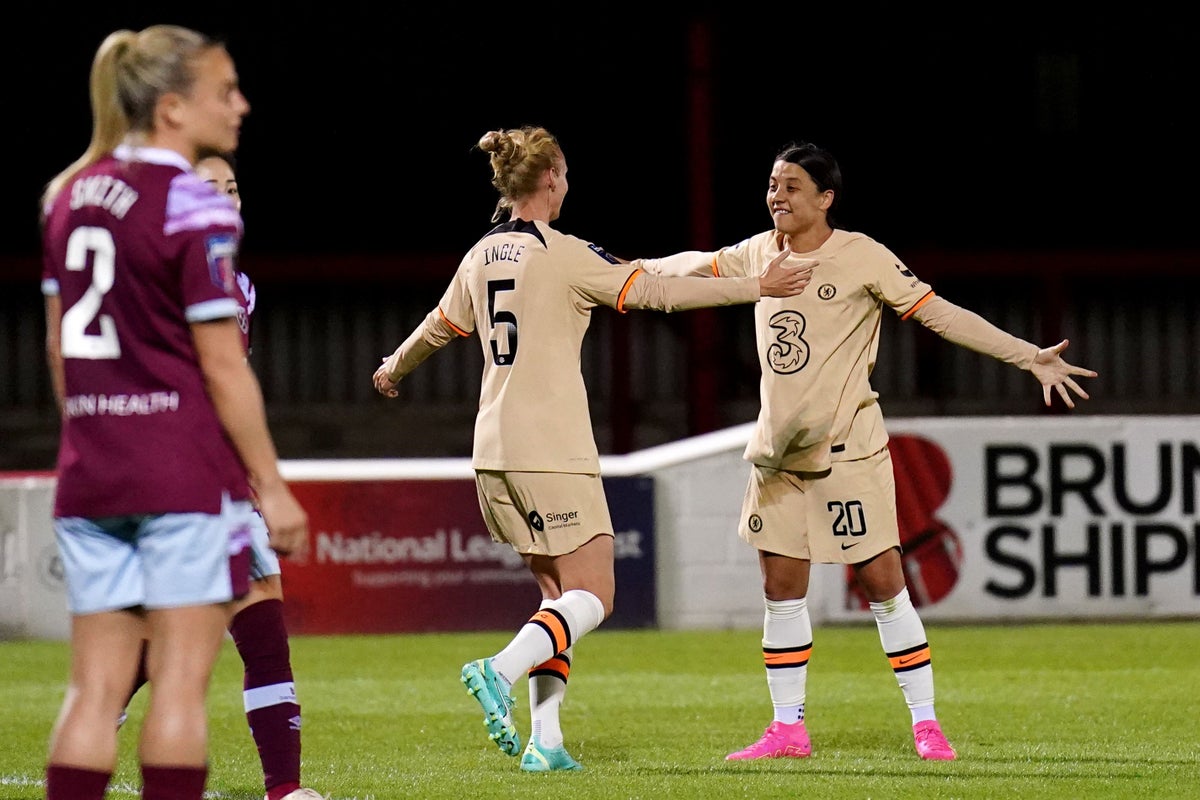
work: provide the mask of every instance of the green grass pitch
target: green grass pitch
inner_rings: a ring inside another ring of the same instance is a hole
[[[730,763],[723,755],[754,740],[770,720],[770,706],[761,663],[759,630],[678,632],[597,630],[576,646],[570,689],[562,713],[567,748],[586,767],[582,773],[526,774],[487,740],[481,714],[457,678],[464,661],[492,654],[508,640],[510,632],[292,638],[293,662],[304,715],[304,782],[337,800],[479,797],[568,800],[650,800],[660,798],[882,798],[1053,798],[1200,798],[1200,620],[1121,623],[927,626],[934,661],[939,719],[959,754],[957,762],[923,763],[913,751],[908,713],[872,626],[818,626],[809,671],[807,712],[814,749],[811,759]],[[0,642],[0,799],[41,798],[48,736],[65,688],[68,654],[65,642]],[[225,644],[210,693],[211,730],[208,798],[257,800],[263,796],[259,764],[241,709],[241,664],[231,643]],[[138,695],[120,737],[120,760],[108,798],[137,797],[136,738],[146,697]],[[525,680],[516,685],[518,727],[524,741],[529,727]]]

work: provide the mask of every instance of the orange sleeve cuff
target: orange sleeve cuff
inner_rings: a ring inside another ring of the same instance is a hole
[[[439,314],[445,323],[449,326],[459,335],[463,337],[467,337],[471,335],[457,326],[446,316],[439,306],[438,309]]]
[[[932,290],[927,293],[919,300],[905,313],[901,316],[901,320],[907,320],[920,308],[931,299],[936,296]]]
[[[634,282],[639,276],[643,274],[643,270],[637,268],[629,275],[618,296],[615,308],[619,313],[627,313],[624,304],[626,297]]]

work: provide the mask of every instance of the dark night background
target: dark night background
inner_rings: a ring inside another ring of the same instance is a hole
[[[942,294],[1043,345],[1071,335],[1073,361],[1101,371],[1083,413],[1196,413],[1200,330],[1193,299],[1200,284],[1196,99],[1200,80],[1200,27],[1145,4],[1068,12],[1060,3],[948,6],[841,4],[836,11],[796,4],[733,11],[569,4],[433,5],[241,3],[172,4],[129,2],[116,7],[41,4],[11,34],[0,56],[5,81],[3,143],[11,161],[0,203],[0,468],[51,467],[57,444],[57,417],[42,362],[36,201],[45,182],[83,151],[90,135],[87,77],[96,47],[111,30],[167,22],[186,25],[227,40],[251,106],[237,158],[247,229],[242,262],[260,288],[254,357],[282,457],[467,455],[478,382],[473,345],[435,360],[406,380],[401,402],[384,401],[369,389],[369,373],[436,301],[460,256],[489,228],[496,197],[485,156],[472,148],[487,130],[540,123],[559,136],[570,166],[570,191],[558,227],[627,258],[730,245],[769,226],[764,194],[774,155],[792,139],[815,141],[838,156],[845,180],[840,223],[882,241]],[[757,372],[750,325],[731,311],[619,317],[600,308],[583,357],[601,452],[620,452],[754,418]],[[891,334],[873,379],[889,414],[1047,413],[1027,375],[943,344],[930,332]]]
[[[611,7],[497,6],[443,6],[437,12],[353,3],[164,5],[126,2],[119,10],[70,11],[46,3],[6,50],[6,150],[14,157],[4,196],[4,253],[36,254],[35,197],[45,181],[84,149],[90,130],[86,75],[97,44],[114,28],[175,21],[227,39],[252,106],[240,149],[240,175],[247,202],[247,253],[460,253],[486,228],[494,200],[485,157],[470,148],[490,128],[543,123],[560,137],[573,171],[561,228],[631,256],[731,243],[765,227],[764,187],[774,153],[791,138],[815,140],[839,156],[846,180],[844,222],[892,246],[1001,249],[1191,247],[1194,243],[1197,126],[1193,118],[1200,64],[1200,31],[1178,19],[1126,10],[1123,17],[1034,13],[1007,4],[955,15],[843,5],[843,12],[653,13],[654,20]],[[712,221],[696,231],[692,222],[697,182],[711,182]],[[696,118],[688,99],[699,95],[709,112]]]

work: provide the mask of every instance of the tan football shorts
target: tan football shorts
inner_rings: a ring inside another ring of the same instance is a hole
[[[599,534],[613,536],[613,527],[600,475],[550,472],[516,472],[476,471],[476,485],[481,511],[493,540],[509,544],[519,553],[554,556],[569,554]]]
[[[793,473],[753,465],[744,499],[739,525],[739,537],[760,550],[821,563],[860,563],[890,548],[900,547],[893,468],[889,450],[885,447],[871,456],[860,460],[834,462],[830,471],[823,473]]]

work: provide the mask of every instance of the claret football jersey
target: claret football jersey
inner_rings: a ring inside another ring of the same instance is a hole
[[[55,510],[57,516],[103,517],[128,514],[196,511],[217,513],[223,492],[238,500],[249,496],[246,471],[222,427],[206,391],[189,325],[238,315],[245,298],[237,283],[237,254],[242,229],[240,216],[226,197],[198,178],[184,158],[170,150],[124,147],[79,173],[44,210],[42,290],[62,300],[61,345],[66,378]]]

